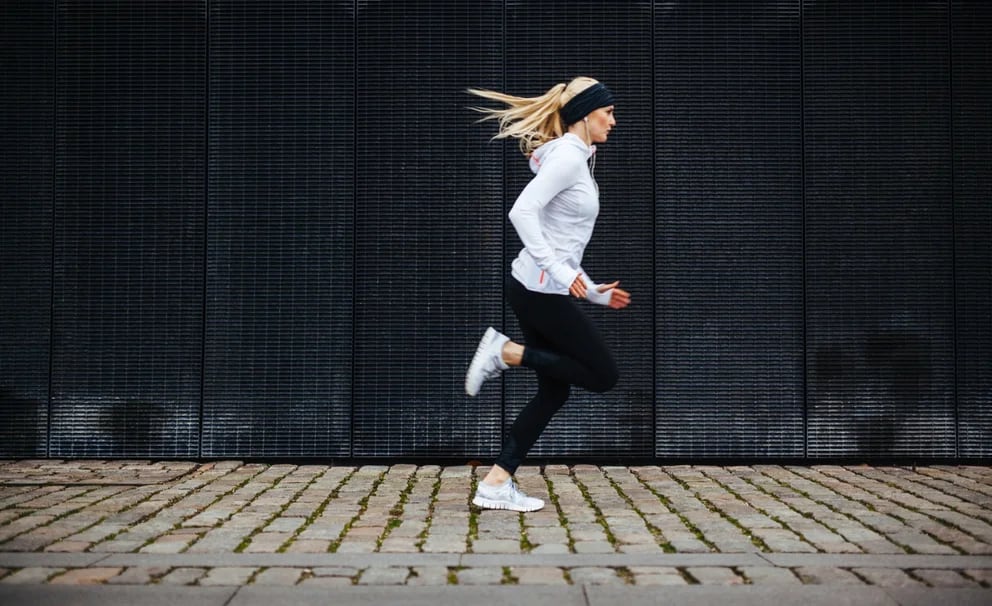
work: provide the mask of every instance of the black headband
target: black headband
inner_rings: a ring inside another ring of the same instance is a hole
[[[611,91],[601,83],[595,83],[584,90],[573,98],[559,110],[563,123],[567,127],[581,120],[591,112],[602,107],[614,105],[614,97]]]

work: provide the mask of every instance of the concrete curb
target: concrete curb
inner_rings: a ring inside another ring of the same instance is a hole
[[[940,555],[922,555],[918,554],[894,555],[859,554],[800,554],[764,553],[760,556],[773,565],[780,567],[825,566],[844,568],[898,568],[902,569],[923,568],[955,569],[978,568],[992,568],[992,556]]]
[[[344,566],[354,568],[387,567],[441,566],[454,567],[460,565],[461,554],[292,554],[286,553],[266,554],[218,553],[216,554],[113,554],[99,561],[99,566],[135,566],[200,567],[235,566],[248,567],[335,567]],[[3,554],[0,554],[0,566],[4,566]]]
[[[985,606],[992,603],[992,589],[885,589],[877,587],[813,586],[777,587],[737,586],[728,587],[704,586],[651,588],[606,586],[524,587],[350,587],[327,589],[256,587],[223,587],[105,586],[72,587],[45,585],[0,586],[0,603],[11,606],[45,604],[59,604],[63,606],[107,606],[140,604],[150,606],[266,606],[285,603],[297,606],[317,606],[332,603],[338,606],[392,604],[408,606],[432,606],[470,603],[474,606],[518,606],[522,604],[557,606],[632,606],[668,604],[759,606],[775,605],[818,606],[857,605],[920,606],[944,603],[959,606]]]
[[[20,585],[0,586],[0,604],[7,606],[33,606],[55,604],[62,606],[113,606],[117,605],[168,606],[225,606],[239,589],[235,587],[128,586],[88,586]],[[288,594],[283,596],[286,603],[290,602]]]
[[[116,554],[85,553],[81,554],[0,552],[0,567],[17,568],[40,566],[73,568],[98,566],[189,567],[239,566],[244,567],[330,567],[343,566],[355,568],[436,566],[447,567],[481,567],[504,566],[533,567],[620,567],[643,566],[676,567],[704,567],[771,566],[788,568],[812,566],[825,566],[841,568],[954,569],[992,569],[992,556],[935,555],[808,554],[759,553],[667,554],[456,554],[296,554],[286,553],[264,554],[228,553],[206,554],[146,554],[138,553]]]
[[[59,567],[66,568],[89,567],[94,566],[106,558],[108,554],[94,553],[64,553],[14,552],[0,552],[0,567],[9,568],[40,567]]]
[[[768,564],[756,554],[739,554],[715,553],[713,554],[559,554],[536,555],[530,554],[466,554],[462,556],[460,564],[467,567],[500,566],[592,567],[664,566],[668,567],[691,566],[762,566]]]

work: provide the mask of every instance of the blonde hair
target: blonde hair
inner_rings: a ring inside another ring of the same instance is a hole
[[[528,157],[540,146],[564,134],[564,128],[558,111],[574,97],[599,81],[588,77],[577,77],[566,84],[560,82],[539,97],[518,97],[490,90],[470,88],[466,92],[488,99],[498,101],[510,106],[504,109],[495,109],[479,107],[469,108],[487,115],[479,121],[495,119],[499,121],[499,131],[492,139],[500,139],[513,137],[518,139],[521,152]]]

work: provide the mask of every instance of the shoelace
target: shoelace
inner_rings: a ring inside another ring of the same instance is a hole
[[[511,498],[515,501],[521,500],[526,497],[519,489],[515,481],[511,479],[510,484]]]

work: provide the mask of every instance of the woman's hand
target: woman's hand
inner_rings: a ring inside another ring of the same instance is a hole
[[[612,289],[611,297],[608,306],[613,309],[622,309],[626,307],[630,304],[630,293],[622,289],[618,288],[619,281],[616,281],[611,284],[605,284],[598,287],[597,290],[600,293],[604,293]]]
[[[569,289],[570,294],[575,297],[581,299],[587,299],[587,288],[580,272],[576,277]]]
[[[604,284],[597,287],[595,291],[601,294],[610,291],[610,300],[606,305],[613,309],[622,309],[626,307],[630,304],[630,293],[618,287],[620,281],[616,281],[610,284]],[[577,298],[584,299],[588,299],[588,291],[582,275],[580,273],[573,282],[569,289],[570,294]],[[595,302],[603,304],[602,300]]]

